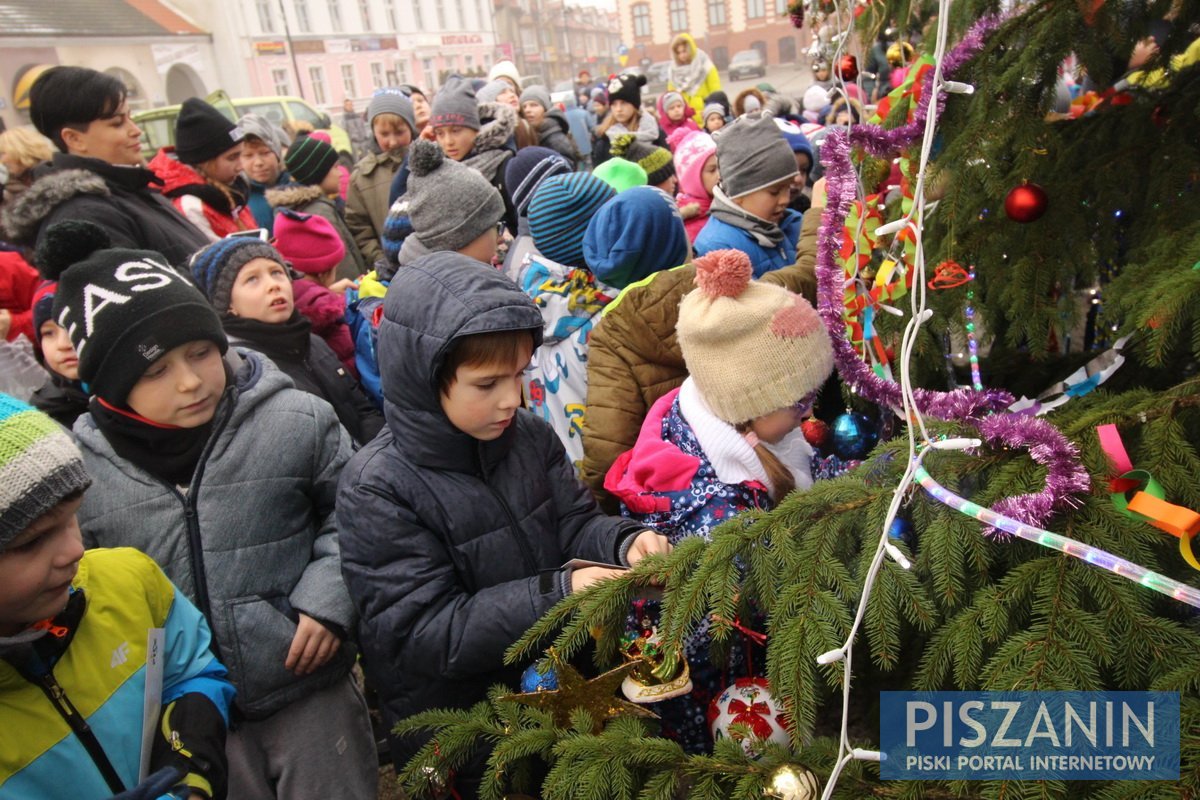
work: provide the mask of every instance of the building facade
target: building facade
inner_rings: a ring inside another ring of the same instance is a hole
[[[586,70],[594,77],[618,71],[621,34],[618,13],[591,6],[568,5],[559,0],[495,0],[495,18],[500,54],[515,63],[523,76],[539,76],[547,86],[573,78],[582,70]]]
[[[787,17],[787,0],[618,0],[622,42],[628,47],[630,62],[643,63],[670,60],[670,41],[679,33],[690,33],[701,49],[707,52],[719,69],[724,70],[735,52],[752,49],[758,50],[768,65],[791,64],[801,59],[808,37],[792,26]]]
[[[130,108],[136,110],[179,102],[190,96],[203,96],[219,86],[218,61],[209,30],[157,0],[114,3],[105,15],[95,14],[95,4],[84,0],[6,0],[0,4],[0,115],[7,127],[29,124],[28,92],[37,76],[48,67],[59,65],[86,66],[112,75],[126,83]]]

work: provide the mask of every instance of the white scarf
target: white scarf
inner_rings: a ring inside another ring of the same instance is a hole
[[[633,131],[618,121],[608,128],[606,132],[610,142],[615,141],[619,136],[632,133],[641,141],[652,143],[656,141],[661,133],[658,123],[649,112],[641,110],[637,131]]]
[[[700,447],[712,465],[718,480],[730,486],[756,480],[766,486],[771,494],[775,497],[775,488],[752,445],[735,427],[717,417],[709,408],[692,378],[688,377],[681,386],[679,396],[680,412],[692,430]],[[798,428],[790,433],[775,445],[764,444],[792,474],[797,489],[806,490],[812,487],[811,462],[813,451]]]
[[[685,95],[691,95],[702,85],[713,66],[707,54],[693,44],[692,48],[693,56],[691,61],[685,65],[679,64],[673,60],[669,72],[670,83],[673,88]]]

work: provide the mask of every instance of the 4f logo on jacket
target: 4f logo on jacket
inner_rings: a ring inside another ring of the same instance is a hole
[[[129,643],[126,641],[121,644],[113,651],[110,662],[110,668],[115,668],[125,663],[128,659]]]

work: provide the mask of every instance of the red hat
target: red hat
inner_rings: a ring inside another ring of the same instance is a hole
[[[337,266],[345,256],[345,247],[339,234],[329,221],[320,216],[299,213],[286,209],[277,214],[274,224],[275,247],[294,269],[307,274],[315,274],[327,271]]]

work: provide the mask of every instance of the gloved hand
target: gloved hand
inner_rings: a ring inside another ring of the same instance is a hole
[[[112,800],[158,800],[163,797],[173,797],[172,790],[184,776],[183,771],[177,767],[164,767],[150,775],[139,784],[119,794],[113,796]]]

